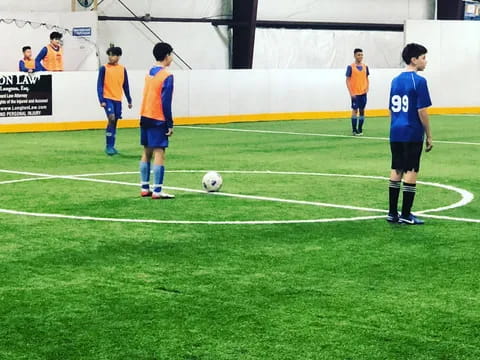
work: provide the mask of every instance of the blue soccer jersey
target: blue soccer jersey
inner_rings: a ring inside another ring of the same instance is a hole
[[[424,134],[424,129],[419,116],[418,110],[432,105],[427,85],[426,79],[420,76],[415,72],[404,72],[392,80],[391,86],[389,107],[391,116],[390,142],[423,142]]]

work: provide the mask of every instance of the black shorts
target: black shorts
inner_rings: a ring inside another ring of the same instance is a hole
[[[421,155],[423,146],[423,142],[392,142],[390,143],[392,158],[391,169],[395,170],[399,170],[405,172],[410,171],[419,172]]]

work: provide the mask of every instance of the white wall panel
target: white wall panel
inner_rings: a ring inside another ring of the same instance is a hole
[[[390,68],[400,66],[401,60],[400,53],[404,43],[404,33],[396,32],[339,31],[315,30],[260,29],[256,30],[256,42],[254,56],[254,68],[258,69],[279,68],[342,68],[353,62],[353,49],[359,47],[364,50],[366,63],[373,67],[382,68]]]
[[[189,95],[189,114],[197,114],[196,116],[217,116],[228,114],[230,114],[230,96],[231,82],[230,71],[226,70],[221,70],[217,71],[194,71],[190,72]],[[178,96],[177,92],[174,96]]]
[[[254,72],[247,70],[230,70],[231,86],[229,90],[230,94],[230,115],[238,115],[252,113],[250,112],[246,112],[247,109],[254,109],[256,113],[268,113],[272,112],[270,106],[270,98],[271,94],[269,85],[270,75],[269,71],[258,70]]]
[[[348,97],[346,92],[346,88],[343,86],[344,74],[342,70],[278,70],[272,70],[271,73],[269,86],[270,92],[270,106],[271,112],[283,113],[284,112],[315,112],[319,109],[344,110],[346,109]]]
[[[326,0],[259,0],[258,18],[264,20],[318,21],[347,22],[361,22],[402,23],[407,19],[433,19],[435,15],[435,0]]]

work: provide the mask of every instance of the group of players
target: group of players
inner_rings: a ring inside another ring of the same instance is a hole
[[[32,73],[38,71],[64,71],[62,42],[63,35],[60,33],[55,31],[50,34],[50,40],[49,44],[42,48],[34,60],[33,56],[31,46],[27,45],[22,48],[23,58],[19,62],[18,67],[19,71],[23,72]]]
[[[157,43],[152,50],[156,62],[146,76],[140,114],[140,143],[144,147],[140,162],[141,196],[156,199],[172,199],[176,196],[163,192],[163,183],[165,171],[165,151],[169,144],[169,138],[173,133],[172,100],[174,83],[173,76],[167,70],[173,60],[173,48],[167,43]],[[105,111],[108,120],[106,130],[106,144],[105,151],[107,155],[112,156],[119,154],[115,147],[117,126],[118,120],[122,118],[122,99],[124,94],[127,99],[129,108],[132,108],[132,99],[130,93],[127,69],[118,63],[122,54],[122,49],[118,47],[112,47],[107,50],[108,63],[100,67],[98,76],[97,87],[98,100]],[[150,188],[151,164],[153,159],[153,186]]]
[[[391,117],[390,144],[392,159],[389,186],[389,211],[386,220],[392,223],[419,225],[425,222],[411,213],[416,191],[416,183],[419,170],[424,138],[427,152],[431,150],[433,145],[427,109],[432,105],[427,85],[426,79],[416,73],[425,69],[427,49],[421,45],[412,43],[403,48],[402,57],[407,66],[403,72],[392,80],[389,105]],[[144,148],[140,163],[141,196],[156,199],[171,199],[175,196],[165,193],[162,189],[165,170],[165,153],[170,137],[173,133],[172,103],[173,87],[173,75],[166,70],[172,61],[172,47],[166,43],[157,43],[153,49],[153,53],[156,63],[146,76],[140,115],[140,123],[141,143]],[[108,120],[106,132],[106,154],[111,155],[117,154],[115,147],[115,137],[117,122],[121,117],[121,102],[124,93],[131,109],[132,103],[129,89],[126,69],[118,63],[122,53],[120,48],[114,47],[107,50],[109,62],[100,68],[98,79],[98,96],[100,104],[105,110]],[[363,62],[363,53],[361,49],[354,49],[355,62],[346,68],[347,85],[352,101],[352,127],[353,135],[362,135],[367,94],[369,85],[368,79],[369,69]],[[403,196],[401,212],[397,210],[403,180]],[[150,188],[151,161],[153,157],[153,187]]]
[[[172,199],[176,196],[166,193],[163,189],[165,150],[168,146],[168,139],[173,133],[173,121],[171,108],[173,92],[173,76],[166,70],[173,60],[172,53],[173,49],[168,43],[157,43],[152,52],[157,63],[151,69],[145,80],[144,94],[141,109],[141,143],[144,147],[140,168],[142,185],[141,196],[156,199]],[[127,70],[119,62],[123,50],[118,47],[112,47],[107,50],[108,63],[100,67],[97,85],[98,98],[107,115],[106,142],[105,153],[110,156],[118,154],[115,145],[116,132],[118,120],[122,118],[122,97],[126,96],[129,108],[132,108],[132,99],[130,93]],[[41,50],[35,59],[33,60],[31,46],[23,46],[23,57],[19,62],[19,71],[30,73],[41,71],[63,71],[63,53],[61,41],[63,34],[54,31],[50,35],[50,43]],[[150,190],[151,162],[153,158],[153,186]]]

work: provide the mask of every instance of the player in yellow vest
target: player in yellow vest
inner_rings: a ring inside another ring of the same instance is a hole
[[[367,101],[367,94],[369,90],[369,81],[368,76],[370,75],[368,66],[363,63],[363,49],[356,48],[354,51],[355,62],[347,67],[346,76],[346,83],[351,99],[352,115],[351,119],[352,125],[352,134],[355,136],[359,136],[363,135],[363,126],[365,118],[365,109]],[[358,127],[356,126],[358,121]]]
[[[35,59],[36,67],[37,71],[64,71],[63,58],[63,51],[61,43],[61,40],[63,36],[60,32],[52,32],[50,35],[50,43],[42,49]]]
[[[19,62],[19,71],[31,73],[35,71],[35,61],[32,57],[32,51],[30,46],[24,46],[22,49],[23,54],[23,58]]]
[[[173,96],[174,82],[173,75],[167,70],[173,60],[173,49],[169,43],[157,43],[154,48],[153,52],[156,62],[149,72],[145,79],[145,83],[141,111],[140,129],[141,143],[144,148],[140,164],[141,188],[141,196],[156,199],[172,199],[176,197],[163,191],[163,183],[165,171],[165,152],[169,145],[169,139],[173,134],[172,98]],[[153,188],[150,190],[150,170],[152,158],[154,160],[153,173]]]

